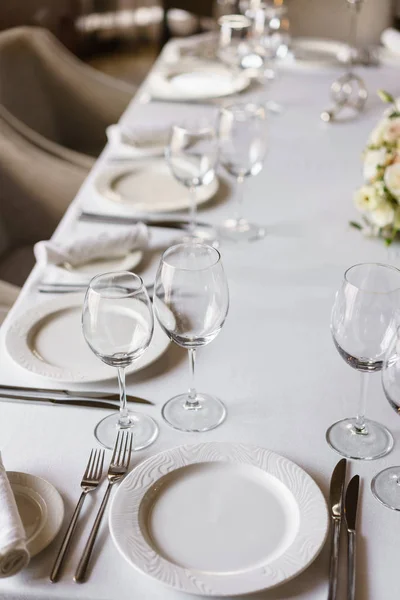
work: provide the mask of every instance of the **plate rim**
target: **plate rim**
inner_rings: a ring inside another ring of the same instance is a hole
[[[6,471],[11,487],[13,490],[13,484],[35,491],[43,501],[47,509],[47,517],[43,526],[31,542],[27,543],[27,548],[31,558],[37,555],[48,546],[55,539],[61,528],[64,520],[65,512],[65,508],[63,499],[60,493],[54,485],[42,477],[29,473],[17,471]],[[31,481],[34,485],[17,482],[12,480],[14,476],[22,477]],[[43,487],[48,493],[48,497],[43,497]],[[35,485],[36,482],[40,482],[41,487],[39,491]],[[50,495],[52,496],[51,501],[48,500]],[[55,508],[55,502],[59,504]]]
[[[196,595],[217,596],[235,596],[273,588],[294,578],[306,569],[316,558],[325,544],[329,528],[329,521],[326,501],[318,485],[305,470],[291,460],[270,450],[255,445],[224,442],[206,442],[180,446],[163,451],[140,463],[122,482],[113,498],[109,514],[109,526],[112,539],[119,552],[132,567],[144,574],[170,587]],[[139,516],[141,503],[148,490],[163,476],[184,466],[204,462],[204,453],[211,462],[221,460],[257,466],[270,473],[275,469],[280,473],[279,479],[292,493],[299,508],[300,516],[299,530],[291,545],[283,554],[273,561],[274,569],[268,564],[251,570],[247,569],[237,575],[231,574],[225,578],[218,574],[198,572],[192,569],[179,567],[160,556],[148,543],[141,530]],[[124,500],[124,494],[129,500],[127,511],[134,528],[134,535],[130,537],[134,542],[134,546],[130,545],[130,556],[119,543],[118,523],[123,517],[123,513],[118,514],[118,504]],[[322,522],[315,528],[308,523],[310,530],[306,536],[303,531],[302,518],[315,519],[315,514]],[[311,500],[309,495],[305,493],[295,496],[292,490],[299,485],[305,486],[308,492],[312,491]],[[302,563],[298,560],[299,552],[302,557]],[[142,481],[141,488],[138,482]]]
[[[15,364],[27,371],[41,377],[63,383],[95,383],[112,380],[116,376],[113,368],[110,373],[95,378],[85,375],[84,371],[80,372],[49,365],[33,355],[27,343],[27,335],[36,322],[58,311],[69,308],[73,308],[83,304],[84,294],[80,292],[66,294],[39,304],[27,310],[14,319],[6,331],[5,336],[5,349]],[[154,363],[167,349],[171,342],[155,319],[155,330],[165,341],[162,351],[147,362],[137,368],[136,363],[126,368],[126,376],[138,372]],[[43,364],[46,364],[47,375],[43,371]]]
[[[188,194],[185,202],[174,206],[173,204],[161,207],[154,207],[131,204],[125,200],[122,196],[110,188],[109,184],[110,178],[116,178],[126,173],[132,172],[132,168],[153,171],[154,165],[158,168],[167,166],[165,160],[158,158],[151,161],[134,161],[132,165],[128,166],[116,165],[109,165],[101,171],[94,180],[93,184],[96,191],[101,197],[108,201],[118,205],[124,208],[124,212],[143,214],[143,212],[156,213],[160,213],[180,211],[190,208],[190,199]],[[200,187],[204,190],[204,197],[196,197],[196,207],[209,202],[216,194],[220,186],[220,179],[216,172],[213,179],[210,183]],[[171,178],[175,181],[172,174]]]

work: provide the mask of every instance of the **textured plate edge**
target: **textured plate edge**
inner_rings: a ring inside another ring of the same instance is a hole
[[[120,488],[117,491],[112,500],[109,512],[108,522],[111,537],[118,551],[125,561],[138,572],[161,585],[164,585],[179,592],[185,592],[198,596],[221,597],[235,597],[273,589],[285,584],[296,578],[309,568],[311,564],[315,561],[320,554],[326,542],[329,531],[329,517],[327,503],[325,498],[319,486],[311,476],[305,470],[292,460],[271,450],[253,444],[225,442],[207,442],[203,443],[182,445],[170,448],[160,452],[146,459],[140,463],[130,472],[129,476],[141,466],[144,470],[157,456],[164,456],[175,451],[179,452],[186,449],[190,449],[205,446],[228,446],[264,452],[273,457],[283,459],[291,464],[305,475],[315,488],[316,493],[319,497],[320,507],[323,510],[325,522],[321,527],[324,531],[318,547],[312,557],[299,569],[290,576],[281,581],[271,584],[266,587],[254,587],[248,591],[227,590],[226,592],[220,590],[216,591],[210,590],[208,593],[203,590],[186,589],[168,582],[163,581],[142,569],[140,566],[132,562],[123,552],[118,544],[113,530],[112,519],[115,504]],[[179,468],[186,465],[181,465],[176,467]],[[125,483],[126,479],[120,487]],[[182,569],[189,572],[189,570]]]

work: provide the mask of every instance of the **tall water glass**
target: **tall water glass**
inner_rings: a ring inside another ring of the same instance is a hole
[[[267,121],[265,107],[259,104],[247,103],[228,106],[221,109],[218,127],[220,146],[220,161],[227,171],[237,179],[237,209],[234,218],[227,220],[220,229],[220,235],[234,241],[250,241],[262,238],[265,234],[264,228],[258,225],[250,223],[242,216],[243,190],[245,179],[257,175],[262,170],[267,149]]]
[[[154,306],[156,316],[162,328],[175,343],[188,350],[190,373],[189,391],[174,397],[165,404],[162,410],[163,417],[174,428],[185,431],[204,431],[216,428],[226,417],[226,408],[219,399],[211,395],[197,391],[194,380],[196,350],[210,343],[219,333],[226,319],[229,303],[228,285],[219,252],[213,247],[203,244],[177,244],[166,250],[162,256],[155,281]]]
[[[92,279],[87,290],[84,302],[82,317],[83,334],[89,346],[98,358],[108,365],[117,369],[120,392],[120,411],[105,418],[96,425],[95,434],[98,441],[107,448],[113,448],[118,430],[130,430],[133,435],[133,449],[138,450],[146,447],[154,441],[158,433],[158,427],[154,420],[145,414],[129,411],[127,407],[125,380],[125,369],[130,366],[145,352],[152,338],[154,326],[152,306],[142,279],[138,275],[128,272],[114,272],[98,275]]]
[[[400,271],[394,267],[382,264],[368,263],[353,266],[345,272],[343,283],[337,293],[331,316],[331,330],[335,346],[346,363],[360,372],[360,396],[357,417],[342,420],[329,427],[326,435],[328,443],[343,456],[355,459],[374,459],[386,455],[393,447],[393,437],[383,425],[365,418],[367,388],[371,374],[381,370],[385,354],[399,323]]]
[[[382,372],[382,382],[384,391],[387,399],[394,410],[400,415],[400,328],[398,328],[395,333],[385,357]],[[386,506],[394,510],[400,511],[400,466],[393,466],[385,469],[377,474],[372,481],[371,485],[372,491],[375,497]]]
[[[215,176],[215,170],[218,159],[218,140],[215,128],[202,118],[198,122],[180,126],[176,125],[171,128],[169,143],[166,149],[166,158],[172,173],[175,178],[189,190],[190,200],[190,221],[189,234],[181,241],[201,241],[208,235],[196,226],[197,200],[197,190],[200,186],[210,184]]]

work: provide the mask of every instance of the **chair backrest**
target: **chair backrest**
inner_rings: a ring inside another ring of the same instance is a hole
[[[0,254],[11,248],[24,244],[32,244],[41,239],[46,239],[50,237],[68,206],[76,194],[86,175],[86,171],[50,155],[34,145],[16,132],[0,115]]]

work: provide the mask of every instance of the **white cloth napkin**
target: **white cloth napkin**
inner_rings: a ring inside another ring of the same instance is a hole
[[[398,55],[400,58],[400,32],[395,29],[391,28],[387,28],[382,32],[381,37],[381,43],[389,50],[394,54]]]
[[[67,263],[72,266],[78,266],[97,259],[106,258],[123,257],[129,252],[134,250],[145,249],[148,244],[149,236],[147,226],[142,223],[128,227],[118,227],[118,230],[103,232],[97,236],[93,236],[77,241],[65,246],[60,246],[54,242],[50,241],[41,241],[35,244],[34,249],[35,256],[38,263],[50,265],[59,265],[63,263]]]
[[[15,500],[0,454],[0,578],[8,577],[17,573],[25,567],[28,563],[30,558],[25,541],[25,532],[17,507]]]

